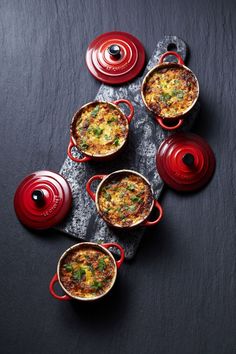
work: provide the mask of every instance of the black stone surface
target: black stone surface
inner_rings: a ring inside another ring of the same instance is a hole
[[[95,354],[235,354],[236,342],[236,232],[236,168],[235,159],[236,149],[235,102],[236,82],[235,51],[236,33],[235,23],[236,9],[235,1],[222,0],[164,0],[77,1],[1,0],[0,5],[0,121],[0,251],[0,287],[0,352],[6,354]],[[64,303],[52,299],[48,290],[48,284],[56,269],[57,261],[64,250],[75,243],[75,239],[54,230],[49,230],[41,233],[31,232],[22,227],[16,218],[13,207],[14,192],[22,178],[33,171],[47,169],[58,172],[64,160],[69,137],[68,128],[73,112],[85,102],[94,98],[100,86],[91,76],[85,66],[84,55],[89,42],[98,35],[111,30],[128,31],[140,39],[150,57],[158,40],[166,34],[174,34],[188,42],[191,55],[187,64],[199,78],[201,109],[192,131],[199,134],[207,140],[216,154],[217,164],[215,175],[209,185],[200,192],[192,194],[179,194],[165,188],[160,198],[166,215],[156,229],[146,231],[135,257],[120,268],[116,285],[111,294],[101,302],[92,304]]]
[[[186,44],[180,39],[175,36],[166,36],[159,41],[153,53],[143,74],[128,84],[114,87],[106,85],[101,86],[95,98],[97,100],[112,102],[112,101],[123,98],[130,100],[134,107],[135,113],[130,126],[130,132],[128,144],[122,153],[117,158],[110,162],[77,163],[72,161],[67,157],[59,173],[69,182],[72,189],[73,197],[73,204],[71,212],[67,218],[57,229],[77,238],[83,240],[101,243],[112,242],[118,242],[125,250],[125,256],[128,260],[135,255],[138,246],[145,231],[145,227],[140,227],[135,229],[122,231],[108,226],[98,214],[95,205],[86,192],[85,186],[90,177],[97,174],[108,174],[116,170],[125,169],[129,169],[137,171],[144,175],[150,182],[153,189],[154,197],[158,199],[163,188],[163,184],[156,169],[156,151],[160,144],[168,133],[161,128],[155,121],[152,113],[148,112],[142,100],[140,90],[143,79],[147,72],[158,63],[160,55],[167,51],[168,46],[175,45],[178,53],[185,59],[187,52]],[[186,120],[187,122],[185,128],[189,128],[193,123],[199,110],[199,102]],[[79,156],[78,150],[74,148],[74,154]],[[127,107],[123,106],[123,110],[128,114]],[[168,60],[176,60],[172,56]]]

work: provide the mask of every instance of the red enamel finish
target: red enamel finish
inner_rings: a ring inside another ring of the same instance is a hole
[[[201,188],[209,181],[213,174],[215,169],[215,157],[213,151],[203,138],[197,135],[190,133],[177,133],[170,136],[162,142],[157,152],[156,161],[158,171],[163,181],[172,188],[178,191],[193,191]],[[192,165],[188,165],[182,160],[186,154],[191,155],[194,161]]]
[[[176,57],[178,61],[178,64],[183,65],[184,65],[184,62],[182,58],[177,52],[172,51],[169,51],[165,52],[165,53],[161,55],[159,62],[159,64],[161,64],[165,61],[164,60],[166,57],[171,55]]]
[[[119,269],[123,263],[125,258],[125,252],[123,248],[117,243],[113,243],[97,244],[90,242],[81,242],[83,243],[76,244],[65,251],[60,258],[57,267],[57,273],[55,273],[49,284],[49,291],[52,296],[56,299],[62,301],[66,301],[74,299],[82,301],[95,301],[104,296],[111,290],[111,288],[105,293],[100,296],[93,298],[83,298],[79,297],[79,298],[76,297],[71,294],[71,296],[67,294],[61,295],[57,295],[54,289],[54,285],[58,282],[64,291],[66,293],[66,289],[64,288],[60,278],[60,274],[59,270],[61,265],[61,260],[73,249],[82,247],[87,244],[87,245],[91,245],[101,250],[104,248],[109,250],[105,252],[113,259],[115,258],[110,254],[109,248],[117,248],[120,252],[120,258],[117,262],[115,259],[116,266],[118,270]],[[117,270],[115,273],[114,279],[114,283],[115,283],[117,275]]]
[[[72,195],[70,187],[66,180],[58,174],[50,171],[37,171],[26,177],[20,184],[15,192],[14,205],[16,214],[19,220],[26,226],[33,229],[46,229],[52,227],[64,219],[70,209],[72,201]],[[31,198],[34,191],[39,190],[43,193],[43,202],[39,204]]]
[[[161,206],[156,199],[155,201],[154,199],[154,208],[158,209],[159,213],[159,214],[156,220],[152,221],[146,220],[143,224],[143,226],[154,226],[159,223],[159,222],[162,218],[163,214],[163,210]]]
[[[74,115],[71,122],[70,131],[70,135],[71,135],[69,144],[67,150],[67,154],[72,161],[79,163],[87,162],[91,160],[100,161],[106,161],[110,160],[114,158],[121,152],[125,145],[128,139],[129,129],[129,125],[134,115],[134,108],[132,104],[129,100],[124,99],[120,99],[112,102],[106,102],[102,101],[103,104],[104,103],[106,103],[114,108],[116,105],[116,107],[120,112],[127,120],[128,125],[127,126],[128,131],[126,139],[123,145],[117,151],[101,156],[88,155],[84,152],[82,153],[76,143],[76,137],[75,133],[76,127],[77,122],[80,117],[81,111],[92,104],[94,105],[97,102],[97,103],[101,103],[100,101],[98,101],[90,102],[82,106]],[[118,105],[120,105],[118,104],[122,103],[126,104],[129,108],[130,112],[128,116],[125,115]],[[78,158],[72,155],[72,148],[75,147],[80,151],[83,156],[84,157]]]
[[[56,294],[54,290],[54,285],[57,281],[58,283],[58,276],[56,272],[55,274],[50,282],[49,289],[50,292],[53,297],[58,300],[65,301],[71,300],[72,298],[66,294],[65,295],[61,295],[61,296]]]
[[[123,248],[117,243],[106,243],[101,245],[103,246],[103,247],[108,249],[112,247],[114,247],[118,249],[119,249],[120,253],[120,258],[117,262],[116,260],[116,263],[118,270],[124,261],[125,257],[125,253]]]
[[[158,201],[153,198],[153,202],[148,216],[149,216],[153,208],[154,208],[158,209],[159,213],[157,219],[153,221],[144,220],[139,223],[138,225],[128,226],[116,226],[104,219],[104,217],[100,210],[99,204],[97,203],[96,196],[98,195],[99,191],[103,184],[103,179],[108,178],[112,175],[117,174],[121,174],[129,172],[130,173],[134,173],[141,177],[142,178],[149,184],[149,183],[140,173],[130,170],[120,170],[114,172],[109,175],[96,175],[90,178],[88,181],[86,185],[86,190],[90,196],[93,201],[95,202],[97,209],[98,212],[105,221],[108,224],[113,227],[124,229],[128,229],[139,226],[153,226],[159,223],[163,216],[163,210],[161,206],[158,202]],[[101,180],[102,182],[98,185],[95,194],[91,189],[91,185],[94,180]]]
[[[158,123],[164,130],[173,131],[179,128],[183,125],[184,121],[183,119],[177,119],[176,122],[177,122],[174,126],[173,124],[169,125],[165,123],[165,119],[159,118],[161,117],[156,116],[155,118]],[[172,124],[172,121],[171,122]]]
[[[95,201],[96,197],[96,193],[94,193],[91,189],[91,185],[93,181],[97,180],[101,180],[105,178],[107,176],[105,175],[95,175],[91,177],[86,184],[86,190],[90,196],[93,201]]]
[[[90,44],[87,50],[86,57],[86,64],[91,74],[97,79],[108,84],[120,84],[131,80],[137,76],[143,67],[145,62],[145,51],[140,41],[129,33],[114,31],[105,33],[95,38]],[[118,58],[109,54],[108,49],[112,45],[117,45],[120,49],[120,55]]]
[[[128,116],[126,116],[127,119],[129,124],[130,124],[132,119],[134,115],[134,108],[132,104],[129,100],[124,99],[121,99],[111,102],[116,105],[120,105],[118,104],[122,103],[126,104],[129,107],[130,113]]]
[[[157,65],[150,70],[146,75],[143,80],[141,88],[141,95],[144,103],[148,110],[154,113],[147,103],[144,94],[144,90],[147,80],[154,71],[161,69],[167,68],[171,66],[176,67],[184,67],[188,71],[192,73],[195,78],[197,85],[198,89],[197,91],[197,95],[192,104],[184,113],[173,117],[155,116],[156,121],[163,129],[168,131],[172,131],[176,130],[182,126],[184,122],[184,119],[187,119],[189,113],[197,102],[199,95],[199,86],[197,78],[194,74],[189,68],[185,66],[182,57],[178,53],[171,51],[167,51],[161,56],[159,61]],[[165,62],[164,59],[169,56],[173,56],[177,58],[177,62]]]

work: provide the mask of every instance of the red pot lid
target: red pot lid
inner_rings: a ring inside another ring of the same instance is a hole
[[[120,84],[131,80],[137,76],[143,67],[145,62],[145,51],[140,41],[135,37],[128,33],[115,31],[105,33],[95,38],[90,44],[87,50],[86,57],[86,62],[89,70],[93,76],[104,83],[113,84]]]
[[[197,135],[189,133],[177,133],[170,136],[162,142],[158,150],[156,158],[157,169],[163,181],[172,188],[178,191],[194,191],[204,186],[209,181],[213,174],[215,167],[215,157],[213,151],[203,138]]]
[[[48,171],[39,171],[31,174],[24,179],[17,188],[14,199],[14,205],[16,214],[19,220],[27,227],[35,229],[46,229],[52,227],[61,221],[67,214],[71,206],[72,200],[72,195],[70,187],[66,180],[63,177],[56,173]]]

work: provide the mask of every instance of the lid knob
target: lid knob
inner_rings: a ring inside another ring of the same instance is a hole
[[[190,167],[192,167],[194,164],[194,157],[191,153],[187,153],[183,156],[182,160],[184,164]]]
[[[108,52],[112,57],[116,58],[116,59],[120,57],[121,53],[121,50],[119,45],[113,44],[114,45],[110,45],[108,48]]]
[[[41,205],[44,203],[44,194],[42,190],[38,189],[37,189],[33,191],[31,197],[32,195],[32,199],[36,204]]]

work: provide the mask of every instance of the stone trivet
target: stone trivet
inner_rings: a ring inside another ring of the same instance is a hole
[[[175,36],[165,36],[157,45],[152,56],[147,65],[142,77],[138,77],[130,83],[120,86],[113,87],[102,84],[95,98],[96,100],[113,101],[121,98],[125,98],[130,100],[134,106],[135,114],[130,126],[129,139],[127,146],[118,157],[112,161],[108,162],[98,162],[78,163],[74,162],[67,157],[59,173],[69,182],[71,187],[73,196],[73,205],[70,214],[64,222],[57,226],[57,229],[66,233],[78,239],[88,241],[100,243],[109,242],[117,242],[123,246],[125,250],[125,255],[127,259],[133,258],[146,228],[141,227],[127,231],[119,230],[109,227],[97,213],[95,204],[90,198],[86,191],[85,187],[86,183],[90,177],[96,174],[108,174],[116,170],[125,168],[135,170],[144,175],[150,182],[152,186],[155,198],[159,197],[163,187],[163,183],[157,171],[155,159],[156,155],[156,151],[162,141],[168,134],[154,121],[153,116],[145,107],[141,98],[140,89],[144,75],[158,62],[160,55],[169,50],[173,50],[173,43],[176,47],[176,51],[186,60],[187,50],[186,44],[182,40]],[[184,130],[188,130],[196,117],[199,107],[199,102],[191,115],[191,119],[188,119],[188,126],[183,127]],[[79,156],[75,147],[73,154]],[[173,61],[174,57],[167,57],[169,61]],[[126,113],[126,107],[122,107]]]

